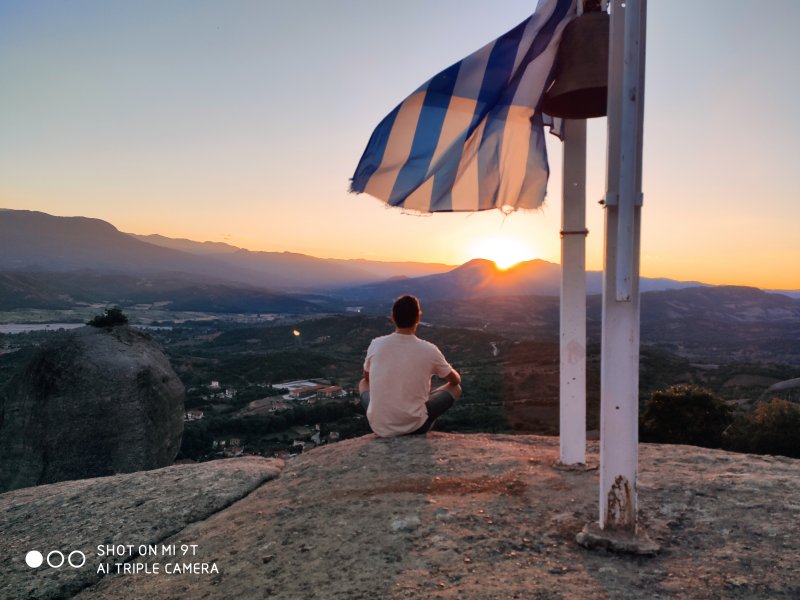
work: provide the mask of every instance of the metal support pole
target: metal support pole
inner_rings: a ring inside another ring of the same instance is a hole
[[[609,59],[608,120],[608,170],[605,225],[605,245],[602,314],[600,488],[600,527],[636,532],[637,520],[638,408],[639,335],[639,266],[641,195],[641,168],[646,0],[614,0],[612,4]]]
[[[586,134],[586,120],[567,120],[564,124],[561,260],[560,329],[560,463],[564,465],[585,464],[586,428],[586,298],[585,237],[588,232],[585,228]]]

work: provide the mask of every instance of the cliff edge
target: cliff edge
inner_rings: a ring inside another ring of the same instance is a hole
[[[598,472],[554,470],[559,439],[533,436],[432,434],[427,436],[384,439],[368,436],[321,447],[286,462],[251,458],[170,467],[153,471],[29,488],[0,494],[0,596],[48,598],[318,598],[335,599],[410,598],[506,599],[511,598],[797,598],[800,594],[800,540],[796,534],[800,511],[800,459],[738,454],[686,446],[640,445],[639,505],[642,525],[663,550],[653,558],[587,550],[575,542],[576,533],[597,517]],[[83,551],[87,562],[80,568],[27,567],[26,552]],[[100,544],[141,546],[149,556],[99,556]],[[589,443],[589,460],[597,463],[597,444]],[[100,564],[111,564],[111,574],[96,573]]]

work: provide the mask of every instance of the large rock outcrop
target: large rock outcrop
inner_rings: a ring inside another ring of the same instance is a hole
[[[557,437],[433,434],[381,440],[371,435],[318,448],[288,461],[278,477],[259,485],[279,471],[281,464],[256,458],[216,461],[94,480],[74,481],[0,494],[0,570],[0,597],[107,599],[253,598],[351,600],[428,598],[482,600],[584,598],[611,599],[795,599],[800,597],[800,537],[796,534],[800,513],[800,459],[732,453],[687,446],[640,444],[639,509],[644,530],[662,547],[658,556],[644,557],[587,549],[576,543],[576,533],[597,517],[598,471],[553,469],[558,453]],[[25,554],[29,551],[84,551],[87,563],[80,568],[26,567]],[[98,555],[97,544],[135,545],[134,553],[114,558]],[[228,490],[230,501],[211,514],[194,506]],[[163,551],[183,544],[195,550],[175,556]],[[589,442],[589,463],[598,463],[598,444]],[[98,573],[100,564],[111,564],[110,574]],[[159,543],[154,555],[146,545]]]
[[[159,345],[146,333],[124,326],[110,329],[86,327],[68,332],[39,350],[24,369],[13,377],[0,399],[0,491],[60,481],[152,469],[171,465],[179,449],[182,435],[185,390]]]

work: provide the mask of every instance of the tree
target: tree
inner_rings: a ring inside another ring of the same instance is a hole
[[[184,428],[181,444],[180,452],[177,458],[188,458],[197,460],[202,458],[211,451],[213,436],[208,430],[207,424],[199,423]]]
[[[726,433],[725,438],[726,446],[737,451],[750,452],[761,454],[774,454],[797,458],[800,458],[800,444],[798,440],[800,433],[800,407],[788,400],[774,398],[769,401],[758,404],[751,413],[738,419]]]
[[[105,309],[103,314],[96,316],[86,323],[87,325],[100,328],[104,326],[108,328],[121,325],[126,325],[128,322],[128,318],[119,307],[114,307]]]
[[[694,385],[676,385],[663,390],[655,391],[647,402],[640,423],[640,435],[641,441],[692,445],[715,448],[720,447],[723,432],[731,423],[733,419],[732,412],[725,402],[708,390]]]

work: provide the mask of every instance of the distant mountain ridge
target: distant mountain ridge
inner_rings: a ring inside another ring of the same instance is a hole
[[[447,272],[421,277],[384,281],[338,290],[337,294],[353,301],[374,301],[385,298],[391,298],[404,293],[410,293],[426,300],[455,300],[478,297],[529,296],[558,296],[560,291],[561,265],[538,259],[520,263],[506,270],[499,269],[493,262],[485,259],[474,259]],[[698,282],[685,282],[662,278],[646,278],[642,277],[640,287],[642,292],[666,290],[708,285]],[[596,294],[602,292],[602,271],[589,271],[586,276],[587,284],[587,294]]]
[[[404,262],[392,261],[379,261],[364,259],[325,259],[288,251],[280,252],[254,251],[219,242],[198,242],[186,239],[175,239],[156,234],[144,235],[128,234],[137,239],[160,246],[202,255],[223,255],[230,260],[246,262],[249,267],[261,269],[267,271],[286,267],[294,269],[298,266],[309,266],[321,260],[327,267],[334,265],[352,272],[350,276],[354,278],[365,278],[380,280],[393,278],[418,277],[447,271],[455,267],[441,263],[430,263],[411,261]],[[339,283],[348,281],[345,277]]]
[[[158,234],[143,235],[128,233],[127,235],[144,242],[163,247],[201,255],[226,254],[232,254],[242,249],[223,242],[213,242],[209,241],[199,242],[183,238],[171,238]]]
[[[413,293],[425,301],[517,296],[559,296],[561,265],[537,259],[501,271],[489,260],[475,259],[454,268],[440,263],[384,262],[361,259],[322,259],[298,253],[251,251],[221,242],[201,242],[185,239],[174,239],[155,234],[145,236],[123,233],[106,221],[83,217],[59,217],[33,211],[2,209],[0,213],[0,271],[20,273],[89,271],[100,274],[154,277],[163,284],[166,275],[196,286],[211,285],[231,285],[228,295],[241,285],[268,293],[329,294],[341,302],[354,304],[384,302],[403,293]],[[643,277],[640,284],[641,292],[675,290],[708,285],[702,283]],[[588,271],[587,276],[587,294],[599,294],[602,289],[602,272]],[[39,288],[26,292],[35,297],[48,284],[39,277]],[[8,283],[18,291],[22,282]],[[785,292],[796,298],[799,292]]]
[[[224,281],[253,279],[254,274],[210,258],[149,244],[122,233],[109,223],[103,220],[83,217],[58,217],[35,211],[6,210],[0,213],[0,270],[13,271],[71,271],[85,269],[118,273],[151,273],[184,272]]]
[[[189,240],[175,240],[158,235],[139,236],[123,233],[104,220],[82,217],[59,217],[35,211],[5,209],[0,212],[0,271],[71,271],[85,269],[110,273],[185,273],[197,276],[203,281],[242,283],[272,290],[305,292],[378,281],[393,276],[414,276],[439,272],[449,269],[448,265],[420,263],[385,263],[376,261],[325,259],[290,252],[253,252],[218,242],[196,242]]]

